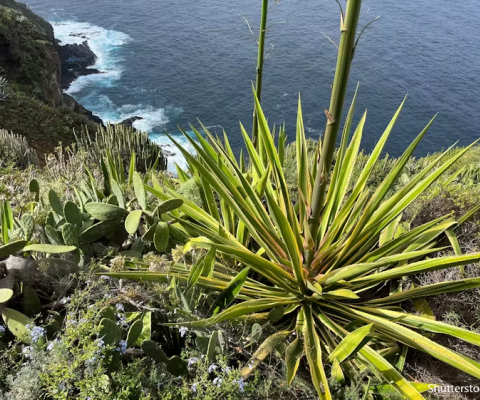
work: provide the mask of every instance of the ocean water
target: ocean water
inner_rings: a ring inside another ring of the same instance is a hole
[[[28,6],[54,24],[56,37],[66,44],[86,40],[75,35],[84,35],[98,58],[96,66],[103,74],[82,77],[73,83],[68,92],[86,107],[106,121],[118,122],[133,116],[143,117],[134,127],[150,132],[152,138],[175,153],[164,131],[174,135],[187,146],[178,129],[178,125],[188,131],[190,123],[199,126],[198,120],[215,132],[226,131],[237,152],[242,146],[239,121],[250,131],[253,105],[251,83],[255,78],[256,42],[244,19],[248,20],[255,34],[258,30],[261,0],[245,0],[234,2],[207,0],[190,1],[186,0],[133,0],[129,2],[114,0],[26,0]],[[406,94],[408,99],[400,119],[385,149],[390,154],[397,157],[437,112],[437,120],[416,151],[418,156],[440,150],[456,142],[463,146],[480,137],[480,46],[477,35],[480,12],[475,0],[456,2],[444,0],[364,0],[361,26],[378,16],[382,17],[364,32],[354,59],[349,94],[351,99],[356,83],[360,82],[356,120],[367,108],[368,114],[362,146],[367,152],[372,149]],[[270,53],[265,64],[263,106],[270,123],[286,124],[287,134],[292,140],[295,136],[296,108],[300,92],[307,134],[317,139],[325,126],[324,108],[328,108],[330,87],[334,74],[336,49],[326,36],[338,42],[339,5],[333,0],[281,0],[270,9],[267,49]],[[182,162],[177,152],[172,161]]]

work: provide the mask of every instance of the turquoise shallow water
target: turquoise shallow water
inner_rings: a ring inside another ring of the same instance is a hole
[[[177,125],[187,128],[199,119],[214,131],[226,130],[235,148],[239,149],[242,144],[238,120],[250,128],[252,109],[251,82],[255,74],[256,44],[240,14],[248,19],[253,27],[258,26],[261,0],[243,0],[239,2],[168,0],[120,2],[116,0],[27,0],[28,5],[54,24],[57,37],[65,42],[85,40],[71,34],[84,34],[98,58],[96,67],[105,73],[81,78],[72,85],[70,93],[104,120],[119,121],[132,116],[144,117],[134,126],[150,132],[154,139],[165,145],[168,140],[161,132],[177,133]],[[357,120],[365,108],[369,110],[362,146],[370,151],[405,95],[409,95],[403,114],[385,150],[396,157],[420,131],[433,115],[439,113],[438,119],[417,150],[418,155],[440,150],[458,140],[462,146],[480,137],[480,55],[477,31],[480,12],[475,0],[456,2],[442,0],[406,1],[386,0],[364,0],[363,24],[380,15],[380,19],[364,34],[354,61],[350,92],[351,96],[357,81],[361,82]],[[267,45],[275,47],[265,64],[264,108],[270,122],[286,123],[288,137],[294,138],[297,94],[301,93],[308,136],[318,137],[326,123],[323,109],[328,107],[330,83],[333,79],[336,49],[321,33],[338,40],[338,7],[334,0],[282,0],[270,10],[270,23],[278,23],[268,31]]]

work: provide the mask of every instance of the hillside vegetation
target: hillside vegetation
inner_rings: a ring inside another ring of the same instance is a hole
[[[79,130],[86,126],[93,132],[97,129],[97,124],[91,120],[92,116],[71,97],[62,93],[60,88],[61,74],[60,58],[56,49],[52,26],[25,6],[12,0],[0,0],[0,76],[6,78],[8,84],[5,91],[8,96],[0,105],[0,128],[25,136],[30,145],[39,152],[42,160],[44,154],[52,151],[61,142],[67,146],[74,141],[73,129]]]
[[[174,174],[165,172],[166,160],[160,148],[145,134],[121,125],[78,129],[66,143],[47,152],[75,123],[58,88],[58,70],[48,26],[15,7],[2,13],[1,61],[10,85],[0,97],[0,116],[8,115],[27,131],[20,135],[0,130],[0,400],[66,399],[159,400],[272,398],[335,400],[477,400],[480,389],[480,149],[476,144],[415,158],[413,153],[434,122],[434,118],[397,159],[383,153],[405,103],[401,104],[371,152],[361,151],[367,113],[354,125],[358,88],[343,119],[350,70],[358,41],[362,0],[339,1],[341,38],[323,140],[307,140],[300,100],[293,143],[287,144],[285,127],[271,128],[260,101],[269,0],[263,0],[254,99],[254,123],[251,134],[241,125],[244,147],[237,158],[227,135],[216,137],[205,127],[182,133],[193,153],[170,137],[187,163]],[[35,54],[44,56],[42,67],[52,73],[35,75]],[[44,113],[27,122],[19,120],[41,108]],[[20,23],[29,37],[11,35]],[[55,126],[60,114],[73,124]],[[48,153],[42,163],[35,149]],[[451,385],[469,390],[446,391]]]

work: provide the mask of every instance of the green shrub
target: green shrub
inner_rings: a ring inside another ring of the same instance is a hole
[[[0,130],[0,164],[10,162],[16,166],[22,168],[26,168],[30,165],[39,166],[39,161],[36,152],[30,148],[25,137],[19,135],[15,135],[4,130]]]

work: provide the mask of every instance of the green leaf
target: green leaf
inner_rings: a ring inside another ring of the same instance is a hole
[[[365,326],[364,326],[347,335],[329,356],[327,360],[331,363],[336,359],[340,363],[352,355],[353,352],[359,350],[359,347],[363,341],[370,332],[374,324],[370,324]]]
[[[135,210],[131,212],[130,212],[127,217],[125,221],[125,228],[127,232],[131,235],[134,235],[138,229],[141,219],[143,212],[142,210]]]
[[[127,208],[125,206],[125,202],[122,189],[116,180],[111,180],[111,185],[112,191],[115,196],[117,199],[119,207],[123,208]]]
[[[8,288],[0,288],[0,304],[2,304],[8,302],[13,296],[13,290]]]
[[[186,362],[181,359],[178,355],[175,355],[168,360],[167,365],[167,371],[175,377],[183,376],[188,374],[188,370]]]
[[[247,379],[250,375],[263,360],[282,342],[291,334],[291,331],[280,331],[275,333],[270,336],[261,344],[257,350],[252,356],[245,367],[242,369],[241,374],[244,379]]]
[[[200,352],[201,354],[206,355],[207,355],[209,343],[209,339],[205,337],[199,336],[197,336],[195,340],[195,343],[197,348]]]
[[[297,337],[286,349],[286,357],[285,361],[287,369],[287,384],[291,385],[298,369],[301,358],[303,354],[304,348],[304,344],[302,339]]]
[[[63,245],[63,241],[59,234],[59,233],[53,226],[47,225],[46,225],[44,229],[45,229],[45,233],[49,241],[52,245]]]
[[[376,305],[380,304],[384,305],[389,304],[398,304],[404,301],[417,298],[420,298],[453,292],[461,291],[480,287],[480,278],[470,278],[468,279],[464,279],[453,281],[442,282],[435,284],[417,287],[397,293],[396,293],[384,298],[375,299],[367,301],[365,304],[370,305]]]
[[[27,246],[22,249],[26,252],[40,252],[52,254],[61,254],[71,252],[77,249],[77,247],[75,246],[63,246],[59,245],[41,244],[33,244]]]
[[[158,212],[160,215],[176,209],[180,208],[183,204],[184,203],[182,199],[169,199],[159,204],[158,208]]]
[[[151,328],[152,324],[151,317],[151,312],[126,312],[127,322],[134,322],[138,320],[142,320],[142,331],[140,335],[134,344],[140,347],[144,341],[151,339]]]
[[[218,331],[214,331],[211,336],[209,342],[207,352],[207,358],[208,358],[210,362],[214,362],[216,360],[216,356],[215,353],[218,342],[218,338],[219,336]]]
[[[149,227],[142,237],[142,240],[152,242],[154,241],[154,235],[157,227],[157,223],[155,223]]]
[[[315,328],[315,324],[310,306],[304,305],[303,309],[305,321],[304,332],[304,349],[308,362],[313,383],[321,400],[326,399],[331,399],[331,396],[323,365],[321,350],[320,340]]]
[[[158,344],[154,342],[151,340],[146,340],[141,344],[142,349],[146,355],[154,359],[155,361],[164,363],[168,363],[168,358]]]
[[[51,189],[48,194],[49,201],[51,206],[56,213],[62,216],[63,216],[63,208],[60,200],[56,192],[52,189]]]
[[[17,241],[11,242],[2,246],[0,246],[0,258],[5,258],[9,256],[17,253],[23,249],[28,242],[25,240],[19,240]]]
[[[249,268],[245,268],[239,273],[234,277],[225,289],[217,298],[211,308],[209,313],[213,316],[215,316],[220,312],[229,306],[235,299],[241,290],[248,276]]]
[[[135,170],[136,160],[136,155],[134,151],[132,151],[130,160],[129,169],[128,185],[131,186],[133,182],[133,178]]]
[[[167,223],[165,222],[159,222],[157,225],[154,236],[154,244],[156,249],[160,252],[164,252],[166,249],[168,245],[169,239],[169,228]]]
[[[71,201],[67,201],[64,206],[63,212],[65,217],[65,220],[69,223],[76,226],[76,227],[80,227],[82,222],[81,217],[80,211],[78,207],[75,203]]]
[[[121,332],[119,328],[114,321],[108,318],[103,318],[100,322],[98,328],[98,337],[103,340],[104,340],[105,344],[109,345],[113,345],[117,343],[121,340],[122,336]]]
[[[128,211],[115,205],[105,203],[93,202],[85,205],[86,212],[90,214],[94,219],[101,221],[108,221],[120,219],[128,215]]]
[[[30,192],[35,194],[35,201],[37,201],[38,203],[39,199],[40,187],[38,182],[36,179],[32,179],[29,184],[29,190]]]
[[[191,269],[187,283],[187,290],[194,286],[196,284],[202,273],[204,266],[203,261],[204,263],[205,256],[200,256],[195,262],[191,268]]]
[[[143,322],[140,318],[132,324],[128,332],[127,339],[127,345],[128,347],[132,347],[140,336],[143,330]]]
[[[267,319],[272,323],[279,321],[284,315],[284,307],[281,305],[279,305],[272,309],[268,314]]]
[[[84,231],[80,234],[79,239],[80,244],[88,244],[92,243],[108,234],[110,234],[116,230],[120,224],[120,220],[110,220],[108,221],[102,221],[95,224],[91,226]]]
[[[29,318],[23,314],[13,309],[5,308],[2,312],[2,317],[5,324],[11,333],[21,341],[27,344],[31,344],[31,336],[27,327],[29,325],[33,327],[33,321]]]
[[[133,175],[133,183],[135,195],[139,204],[143,210],[147,210],[146,198],[146,194],[144,185],[143,180],[139,174],[138,172],[134,172]]]
[[[111,320],[115,322],[116,320],[115,313],[112,307],[111,307],[108,306],[103,308],[99,311],[98,316],[101,319],[106,318]]]
[[[78,233],[76,228],[71,224],[67,222],[67,223],[63,224],[62,227],[62,235],[65,245],[78,247],[79,244],[78,239]]]

